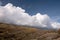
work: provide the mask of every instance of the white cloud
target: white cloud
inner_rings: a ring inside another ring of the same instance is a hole
[[[56,22],[52,22],[54,21],[46,14],[42,15],[43,14],[37,13],[37,14],[32,16],[25,12],[25,10],[20,7],[13,6],[11,3],[8,3],[8,4],[4,6],[0,6],[0,22],[5,23],[10,23],[8,24],[12,23],[10,24],[22,25],[26,25],[39,27],[43,27],[50,28],[59,29],[60,27],[60,23]],[[51,22],[51,20],[52,20],[52,21]]]
[[[52,25],[54,29],[60,29],[60,23],[56,22],[55,22],[50,25]]]

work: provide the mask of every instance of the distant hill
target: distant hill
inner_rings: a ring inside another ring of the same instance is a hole
[[[6,24],[0,23],[0,40],[60,40],[60,30],[44,30],[36,28],[34,28],[26,26],[19,26],[10,24]]]

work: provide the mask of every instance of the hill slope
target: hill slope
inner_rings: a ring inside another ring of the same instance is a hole
[[[19,26],[7,24],[0,23],[0,40],[60,40],[60,30],[56,31],[52,30],[43,30],[35,28],[31,28],[24,26]]]

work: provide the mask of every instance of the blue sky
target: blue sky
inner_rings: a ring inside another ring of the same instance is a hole
[[[55,16],[53,17],[58,16],[60,16],[60,0],[0,0],[2,3],[2,5],[4,5],[8,3],[12,3],[13,5],[21,7],[26,10],[26,12],[30,14],[31,15],[33,15],[37,13],[46,14],[47,14],[52,17]]]

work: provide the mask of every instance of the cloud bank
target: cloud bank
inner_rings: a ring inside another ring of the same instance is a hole
[[[8,4],[4,6],[0,6],[0,23],[6,23],[19,25],[26,25],[38,27],[42,27],[45,28],[43,27],[50,28],[59,29],[60,27],[60,23],[54,21],[53,23],[53,21],[47,14],[41,15],[43,14],[37,13],[37,14],[32,16],[25,12],[25,10],[20,7],[13,6],[11,3],[8,3]]]

